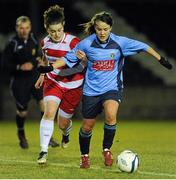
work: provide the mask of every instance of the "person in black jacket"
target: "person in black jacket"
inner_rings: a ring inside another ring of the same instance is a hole
[[[24,149],[28,148],[28,144],[27,140],[25,136],[24,125],[27,114],[28,104],[31,98],[31,94],[33,96],[39,105],[41,113],[42,115],[44,110],[43,99],[43,94],[42,89],[35,89],[34,85],[39,75],[37,70],[37,66],[41,60],[39,54],[39,50],[38,43],[34,36],[31,32],[31,22],[28,16],[19,16],[16,21],[16,34],[8,43],[5,48],[2,56],[3,60],[4,68],[9,71],[12,78],[11,79],[10,87],[13,98],[14,97],[16,105],[16,123],[18,131],[17,133],[20,143],[19,142],[20,147]],[[51,139],[50,144],[52,147],[58,146],[58,144]]]

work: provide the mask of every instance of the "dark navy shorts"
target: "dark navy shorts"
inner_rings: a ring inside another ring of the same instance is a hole
[[[102,112],[103,108],[103,103],[107,100],[114,100],[118,102],[119,104],[122,100],[122,91],[111,90],[103,94],[96,96],[89,96],[83,95],[82,100],[82,112],[83,118],[89,119],[93,119],[96,118],[97,115]]]
[[[28,77],[18,77],[20,78],[13,79],[11,82],[10,86],[12,95],[15,99],[16,104],[16,108],[20,111],[26,111],[28,109],[28,105],[31,98],[31,96],[38,102],[43,99],[43,90],[42,88],[38,89],[36,89],[34,85],[36,80],[32,78]]]

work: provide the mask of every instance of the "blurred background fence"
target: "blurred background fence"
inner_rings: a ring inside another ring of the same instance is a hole
[[[119,118],[126,119],[167,119],[176,120],[176,104],[175,100],[176,88],[176,73],[175,69],[176,61],[176,53],[175,49],[176,39],[176,25],[175,21],[176,11],[176,1],[172,0],[110,0],[64,0],[60,1],[32,0],[25,1],[21,0],[0,0],[0,20],[1,24],[0,33],[0,56],[9,38],[14,34],[15,26],[15,21],[18,16],[25,15],[29,16],[31,18],[33,26],[33,31],[40,40],[45,35],[45,31],[43,25],[43,12],[51,5],[58,4],[65,8],[66,22],[65,30],[79,36],[81,38],[83,38],[82,29],[78,25],[82,23],[87,22],[94,13],[104,10],[112,13],[114,20],[113,32],[115,33],[146,42],[157,50],[163,55],[169,58],[172,64],[175,66],[173,70],[169,71],[165,69],[157,62],[152,58],[147,55],[137,55],[126,59],[124,71],[124,82],[125,86],[124,95],[124,99],[120,107]],[[14,119],[15,113],[15,108],[13,99],[10,95],[9,86],[9,76],[1,68],[0,77],[1,84],[0,85],[0,120],[7,120]],[[29,107],[29,119],[36,119],[40,117],[40,114],[37,106],[33,100]],[[81,103],[75,115],[76,118],[81,118],[80,108]]]
[[[171,88],[151,87],[129,87],[125,89],[124,94],[124,98],[119,110],[119,115],[117,116],[121,119],[125,119],[130,120],[130,119],[141,120],[150,120],[148,119],[155,120],[164,120],[166,119],[171,120],[175,120],[176,118],[176,109],[175,111],[176,104],[174,96],[175,94],[175,88]],[[14,119],[15,115],[15,110],[14,106],[13,99],[9,94],[9,89],[5,86],[4,85],[3,92],[3,98],[1,101],[1,111],[0,120],[5,119],[5,120],[9,120]],[[29,108],[29,118],[32,119],[40,119],[40,113],[38,107],[33,99],[30,103]],[[80,119],[82,118],[80,110],[81,108],[81,103],[75,115],[75,118]]]

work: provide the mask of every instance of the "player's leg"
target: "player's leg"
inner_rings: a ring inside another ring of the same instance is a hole
[[[59,109],[58,115],[59,117],[57,119],[58,124],[59,128],[62,132],[62,136],[61,145],[62,148],[67,148],[69,143],[69,138],[72,127],[72,122],[71,117],[73,116],[69,114],[66,114],[63,110]],[[67,116],[69,115],[69,117]]]
[[[58,102],[55,101],[50,99],[51,100],[44,101],[44,105],[45,111],[40,123],[40,144],[41,150],[39,154],[38,161],[36,161],[40,164],[45,164],[47,159],[48,149],[49,143],[53,133],[54,129],[54,121],[55,115],[57,111],[60,100],[58,98]]]
[[[41,150],[39,154],[38,161],[39,164],[43,164],[46,163],[46,159],[48,151],[48,146],[53,133],[54,127],[54,121],[56,113],[58,109],[58,107],[61,101],[61,98],[62,94],[59,89],[57,85],[52,81],[48,79],[47,80],[44,85],[44,114],[41,120],[40,125],[40,142]]]
[[[63,148],[66,148],[68,145],[69,141],[69,137],[72,126],[72,123],[71,119],[75,111],[75,110],[79,104],[82,94],[82,88],[77,88],[75,89],[67,90],[63,95],[63,97],[60,105],[58,122],[59,127],[62,131],[62,140],[61,144]]]
[[[113,162],[113,156],[110,150],[111,146],[112,146],[116,130],[116,116],[118,108],[118,102],[117,102],[113,100],[106,100],[103,105],[104,105],[105,117],[104,131],[103,146],[103,150],[104,162],[105,166],[112,166]]]
[[[34,98],[39,106],[41,115],[41,119],[43,117],[44,113],[44,108],[43,93],[43,88],[37,89],[34,87],[32,89],[32,94]],[[49,146],[54,147],[58,147],[59,145],[54,139],[52,136],[49,143]]]
[[[121,92],[120,95],[117,91],[115,92],[114,91],[106,93],[102,96],[103,102],[104,100],[103,104],[105,116],[104,130],[103,147],[103,152],[104,162],[105,166],[112,166],[113,162],[113,156],[110,150],[111,147],[113,143],[114,137],[116,132],[116,128],[117,124],[116,119],[119,106],[119,101],[121,101]]]
[[[79,132],[79,140],[81,156],[80,163],[80,168],[88,168],[90,167],[89,156],[89,151],[90,143],[92,135],[92,131],[96,121],[95,119],[83,119],[83,122]]]
[[[19,144],[21,148],[26,149],[28,148],[28,143],[25,134],[25,120],[27,116],[27,106],[30,99],[30,90],[29,86],[26,85],[26,83],[25,79],[21,78],[17,78],[11,82],[10,86],[11,94],[15,100],[16,106],[16,117],[17,135],[19,140]]]
[[[82,102],[82,106],[83,122],[79,132],[79,140],[81,156],[80,163],[80,168],[88,168],[90,167],[89,156],[89,149],[92,135],[92,131],[96,121],[95,119],[99,112],[100,114],[101,110],[101,107],[100,100],[99,96],[93,97],[91,97],[83,95]]]
[[[19,144],[21,148],[26,149],[29,147],[26,137],[24,128],[25,120],[27,116],[27,111],[23,110],[17,110],[16,114],[16,118],[17,132],[18,137],[19,141]]]

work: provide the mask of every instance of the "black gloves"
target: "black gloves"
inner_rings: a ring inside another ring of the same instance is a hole
[[[53,71],[53,66],[51,65],[47,66],[40,66],[36,69],[41,73],[47,73],[51,71]]]
[[[161,56],[160,61],[159,59],[159,63],[165,67],[166,68],[170,70],[171,68],[172,70],[172,64],[170,64],[168,60],[165,58]]]

